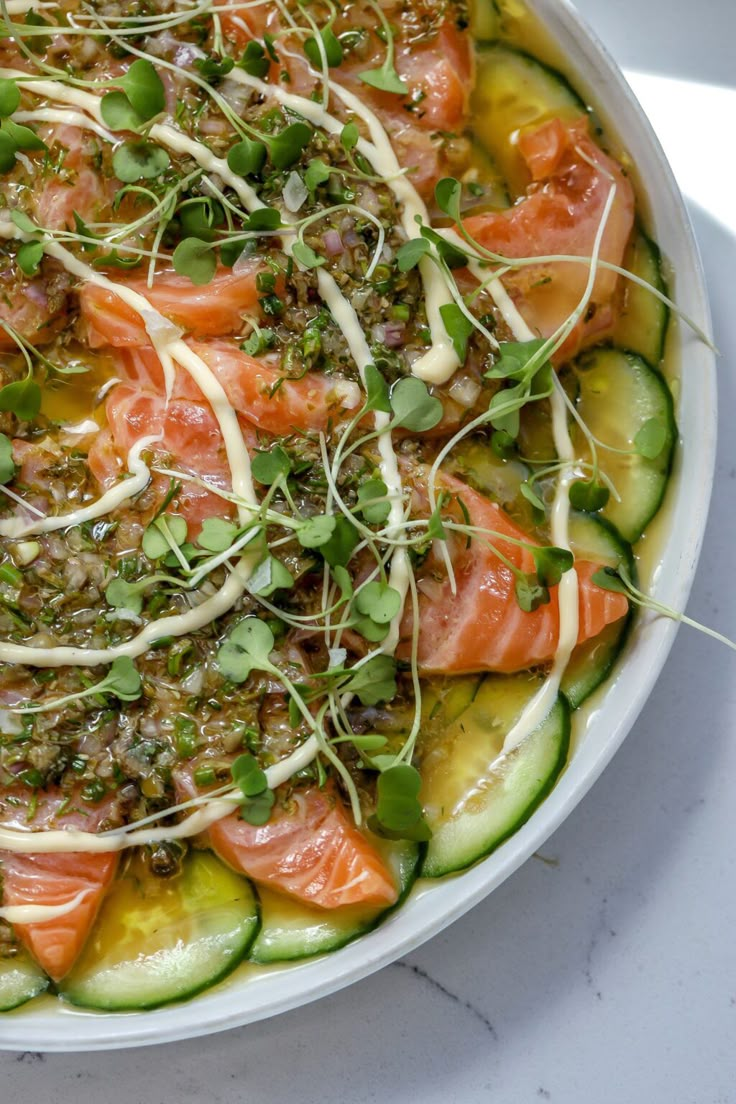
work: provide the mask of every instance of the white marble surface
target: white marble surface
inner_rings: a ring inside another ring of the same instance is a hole
[[[485,902],[407,959],[328,999],[264,1023],[195,1041],[136,1051],[83,1055],[0,1054],[0,1100],[52,1104],[91,1100],[112,1104],[278,1104],[292,1099],[323,1104],[448,1104],[557,1102],[563,1104],[729,1104],[736,1101],[736,867],[733,850],[736,770],[736,660],[730,652],[693,632],[681,631],[668,665],[631,736],[589,795],[544,848]],[[731,579],[735,530],[736,449],[731,413],[736,407],[736,211],[713,199],[713,188],[727,168],[724,138],[734,130],[728,93],[703,87],[697,92],[706,108],[673,125],[674,87],[633,77],[687,189],[711,287],[716,339],[721,349],[721,441],[710,525],[689,613],[726,633],[736,634],[736,593]],[[663,77],[731,84],[734,97],[733,35],[736,30],[735,0],[580,0],[580,6],[623,66]],[[704,171],[694,173],[693,148]]]

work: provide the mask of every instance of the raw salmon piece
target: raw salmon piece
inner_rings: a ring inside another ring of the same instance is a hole
[[[262,265],[256,260],[252,265],[241,268],[237,273],[221,269],[207,286],[195,286],[188,278],[169,271],[158,273],[150,289],[144,277],[131,277],[119,282],[144,296],[155,309],[187,333],[196,337],[221,336],[237,332],[242,328],[244,315],[258,310],[258,295],[256,287],[256,276]],[[90,348],[103,346],[132,347],[151,346],[151,341],[140,315],[113,292],[88,282],[80,291],[81,324]]]
[[[103,221],[112,214],[112,203],[119,184],[113,179],[107,178],[98,170],[97,159],[99,155],[99,139],[72,125],[48,127],[41,135],[50,149],[49,157],[54,161],[63,156],[61,171],[36,192],[33,202],[35,219],[41,226],[53,229],[75,229],[74,211],[86,222]]]
[[[53,340],[65,325],[67,320],[66,293],[61,287],[55,288],[42,276],[30,280],[19,273],[13,278],[0,277],[0,320],[8,325],[34,346],[41,346]],[[0,327],[0,352],[17,351],[17,344],[4,328]]]
[[[124,474],[128,451],[142,437],[161,434],[161,441],[152,445],[151,450],[162,465],[193,474],[222,489],[230,489],[230,474],[220,427],[208,405],[187,400],[174,400],[167,405],[163,396],[137,387],[121,384],[111,392],[106,405],[108,428],[100,431],[88,455],[88,466],[103,488],[111,487]],[[190,537],[194,540],[205,517],[230,517],[234,508],[214,492],[184,480],[177,498],[177,510],[185,516],[190,526]],[[153,481],[157,499],[162,499],[169,489],[169,477],[155,474]],[[246,439],[246,444],[251,448],[255,441]]]
[[[464,538],[458,539],[451,550],[457,588],[455,595],[437,557],[430,556],[419,578],[419,665],[422,673],[458,674],[486,671],[509,673],[524,670],[553,659],[559,638],[559,603],[557,586],[550,589],[550,602],[529,613],[522,610],[516,600],[514,575],[479,535],[473,538],[468,549]],[[590,580],[598,565],[578,560],[575,565],[579,582],[579,643],[598,634],[606,625],[625,616],[629,610],[626,596],[599,588]],[[472,525],[534,544],[501,508],[453,477],[442,475],[442,486],[463,501]],[[528,574],[535,570],[530,551],[489,535],[488,539],[514,564]],[[411,613],[404,618],[399,656],[406,658],[410,655]]]
[[[231,343],[214,341],[210,343],[190,342],[191,347],[213,371],[224,389],[230,402],[237,412],[259,429],[275,435],[286,435],[295,430],[326,430],[330,422],[342,417],[361,401],[357,386],[321,374],[309,373],[298,379],[284,378],[278,368],[248,356]],[[203,396],[187,372],[178,373],[174,396],[203,400]]]
[[[598,147],[589,136],[587,119],[566,123],[554,118],[534,131],[520,134],[519,146],[533,177],[526,197],[507,211],[484,213],[464,220],[468,232],[489,250],[510,257],[570,255],[590,258],[612,182],[616,182],[616,193],[601,244],[600,259],[620,266],[634,222],[634,198],[632,186],[618,164]],[[504,282],[528,324],[543,337],[551,336],[579,304],[589,277],[589,267],[572,263],[550,263],[527,266],[504,276]],[[614,299],[619,276],[602,268],[597,274],[588,310],[557,355],[560,362],[574,355],[582,345],[605,336],[615,321]]]
[[[333,794],[311,788],[292,794],[288,808],[275,806],[268,823],[262,826],[251,826],[235,813],[215,823],[209,830],[210,843],[215,852],[233,868],[270,887],[307,903],[327,909],[353,904],[388,906],[396,901],[398,893],[393,877],[376,851],[351,821],[341,801]],[[194,792],[190,781],[179,782],[186,794]]]
[[[67,903],[83,891],[86,895],[72,911],[49,921],[13,925],[15,932],[42,968],[53,980],[58,981],[69,972],[85,944],[106,891],[114,877],[118,854],[60,852],[29,854],[0,851],[0,871],[2,875],[3,904],[7,906],[28,905],[58,906]],[[26,818],[28,805],[13,806],[0,799],[0,820],[4,826],[29,828],[33,830],[76,829],[95,832],[113,811],[113,798],[89,807],[72,794],[69,811],[60,816],[55,815],[67,798],[59,789],[52,789],[39,796],[37,811],[29,823]],[[14,793],[21,799],[27,795]]]

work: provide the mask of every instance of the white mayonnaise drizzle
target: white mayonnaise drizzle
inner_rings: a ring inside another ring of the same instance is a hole
[[[350,91],[331,80],[328,87],[350,110],[364,121],[371,136],[371,142],[360,138],[357,148],[373,166],[378,174],[387,178],[386,183],[402,206],[400,217],[403,228],[408,238],[416,238],[418,231],[416,217],[429,224],[427,208],[415,188],[403,173],[385,129],[377,116]],[[412,373],[429,383],[441,384],[450,379],[460,363],[440,316],[440,307],[454,302],[441,274],[430,259],[422,258],[419,267],[424,286],[426,311],[432,339],[432,348],[412,365]],[[289,92],[279,85],[270,85],[238,69],[234,69],[227,78],[271,97],[331,134],[339,134],[345,125],[316,102]]]
[[[131,449],[128,456],[129,478],[122,480],[95,501],[68,514],[50,516],[34,521],[28,521],[18,516],[0,520],[0,535],[16,539],[33,535],[55,531],[102,517],[142,491],[148,484],[150,477],[149,468],[141,458],[141,453],[158,441],[160,436],[149,436],[138,440]]]
[[[92,131],[110,144],[114,144],[117,140],[114,134],[98,123],[81,112],[77,112],[69,110],[45,107],[32,110],[19,110],[14,113],[13,120],[20,123],[37,122],[74,126],[79,129]]]
[[[0,919],[12,924],[35,924],[47,922],[64,916],[75,910],[89,895],[90,890],[84,889],[67,901],[56,905],[27,904],[23,905],[11,905],[0,908]]]

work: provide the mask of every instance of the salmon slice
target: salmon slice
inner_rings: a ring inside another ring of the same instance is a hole
[[[65,905],[82,892],[85,896],[71,911],[48,921],[14,924],[15,932],[42,969],[56,982],[69,972],[85,944],[105,894],[116,872],[118,854],[60,852],[29,854],[0,851],[0,866],[4,906],[38,905],[49,906]],[[58,811],[66,801],[66,795],[57,789],[39,795],[37,811],[29,823],[27,819],[27,796],[14,793],[15,800],[26,798],[23,804],[11,806],[5,800],[7,790],[0,801],[0,820],[4,826],[29,828],[33,830],[76,829],[95,831],[111,815],[114,798],[92,807],[72,798],[70,811],[57,816]]]
[[[552,661],[558,644],[560,621],[558,587],[550,588],[550,602],[529,613],[522,610],[516,600],[514,575],[480,536],[472,540],[468,549],[465,539],[455,541],[451,553],[457,588],[455,595],[437,557],[431,554],[418,578],[420,626],[418,660],[422,674],[458,674],[488,671],[512,673]],[[500,507],[455,478],[442,475],[442,486],[462,501],[474,526],[502,534],[501,538],[487,537],[504,556],[526,573],[534,572],[533,555],[526,549],[502,540],[505,536],[535,544]],[[578,560],[575,565],[579,583],[579,621],[578,644],[599,634],[606,625],[626,616],[629,606],[624,595],[602,589],[591,582],[598,565]],[[399,657],[409,658],[412,618],[409,612],[403,621]]]
[[[52,282],[42,277],[31,279],[23,277],[19,272],[13,277],[0,276],[0,320],[8,325],[34,346],[41,346],[52,341],[65,326],[67,319],[67,295],[61,281]],[[7,331],[0,326],[0,352],[17,350],[17,344]]]
[[[634,198],[632,186],[618,164],[590,139],[586,118],[570,122],[552,119],[533,131],[519,134],[518,145],[533,178],[525,198],[507,211],[483,213],[464,220],[467,231],[487,249],[508,257],[568,255],[590,258],[612,184],[617,188],[601,244],[600,259],[621,266],[634,221]],[[528,324],[544,338],[552,335],[577,306],[583,296],[589,276],[589,267],[572,263],[552,262],[528,266],[504,276],[504,282]],[[587,312],[556,357],[560,362],[574,355],[583,345],[609,334],[615,321],[615,294],[619,277],[611,271],[598,270]]]
[[[223,387],[230,403],[243,418],[267,433],[283,436],[295,431],[325,431],[331,422],[339,419],[360,402],[360,392],[356,385],[316,373],[307,373],[299,378],[291,379],[284,377],[278,367],[252,358],[231,343],[214,341],[209,343],[190,342],[192,350],[208,365]],[[203,396],[189,374],[180,371],[173,395],[203,402]]]
[[[344,807],[337,797],[314,788],[292,794],[288,808],[275,806],[268,823],[262,826],[251,826],[235,813],[217,822],[209,829],[210,843],[216,853],[233,868],[274,889],[312,905],[331,910],[352,903],[387,907],[397,901],[398,893],[393,877],[376,851],[351,821]]]
[[[88,466],[103,488],[107,489],[119,480],[126,468],[126,460],[131,447],[142,437],[161,434],[161,441],[150,446],[155,458],[161,465],[195,475],[221,489],[230,489],[230,474],[224,444],[217,420],[208,405],[185,400],[174,400],[167,405],[162,395],[136,387],[121,384],[110,393],[106,406],[108,426],[97,435],[88,456]],[[195,539],[203,521],[210,517],[230,517],[234,507],[213,491],[183,480],[176,501],[176,508],[189,522],[191,539]],[[169,476],[155,475],[153,479],[154,498],[162,500],[170,486]],[[246,438],[246,444],[252,447],[255,442]]]
[[[206,286],[196,286],[186,277],[169,270],[158,273],[150,289],[144,277],[132,277],[118,282],[144,296],[154,308],[186,333],[197,337],[222,336],[238,332],[242,328],[244,315],[259,310],[256,277],[263,265],[255,261],[234,272],[222,268]],[[113,292],[88,282],[80,291],[80,310],[81,324],[87,342],[92,349],[107,345],[132,348],[152,345],[141,316]]]

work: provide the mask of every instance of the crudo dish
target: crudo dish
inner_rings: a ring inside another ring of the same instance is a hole
[[[682,608],[694,572],[712,477],[715,397],[707,311],[695,247],[676,187],[647,123],[612,63],[566,4],[512,0],[437,3],[162,0],[154,4],[0,1],[1,235],[0,366],[0,1043],[48,1050],[118,1046],[183,1037],[254,1020],[325,994],[386,963],[449,923],[507,876],[574,807],[627,733],[663,662],[675,628],[656,611]]]

